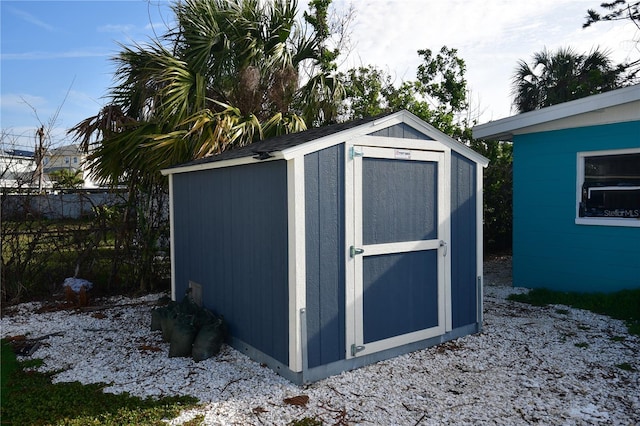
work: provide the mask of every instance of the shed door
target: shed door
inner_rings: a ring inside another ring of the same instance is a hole
[[[364,355],[443,334],[445,330],[445,287],[449,285],[445,280],[448,231],[449,202],[445,197],[448,186],[444,152],[424,151],[361,146],[356,145],[349,173],[353,173],[351,189],[353,200],[347,203],[347,220],[353,221],[347,232],[353,231],[353,235],[347,235],[347,329],[347,358]]]

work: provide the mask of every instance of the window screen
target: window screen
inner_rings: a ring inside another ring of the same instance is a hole
[[[580,217],[634,218],[640,218],[640,153],[630,153],[628,154],[621,154],[584,157],[584,178],[579,213]]]

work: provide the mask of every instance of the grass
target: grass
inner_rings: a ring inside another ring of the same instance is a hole
[[[617,364],[616,366],[621,369],[626,371],[635,372],[636,370],[632,365],[626,362],[625,363]]]
[[[19,366],[13,351],[8,343],[2,340],[0,344],[0,407],[5,407],[8,394],[8,379],[15,371],[19,369]]]
[[[52,373],[38,373],[27,368],[34,365],[33,360],[28,363],[19,363],[9,345],[2,341],[2,369],[0,373],[2,380],[2,388],[1,423],[15,425],[67,425],[71,426],[100,425],[164,425],[163,419],[176,417],[181,410],[198,405],[194,397],[168,397],[160,399],[148,398],[144,399],[126,394],[111,394],[102,392],[105,384],[82,385],[78,382],[52,384],[51,379]]]
[[[532,289],[528,294],[514,294],[509,296],[509,300],[517,301],[531,304],[536,306],[557,305],[564,305],[587,310],[625,321],[628,328],[629,334],[640,335],[640,289],[628,290],[624,290],[613,293],[590,293],[562,292],[545,289]]]

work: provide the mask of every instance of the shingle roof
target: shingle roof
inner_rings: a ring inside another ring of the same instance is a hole
[[[170,167],[167,170],[175,168],[203,164],[225,160],[236,159],[248,157],[254,157],[280,151],[314,140],[362,125],[380,118],[382,116],[374,116],[348,122],[314,128],[300,132],[273,137],[244,146],[228,150],[216,155],[195,160]]]

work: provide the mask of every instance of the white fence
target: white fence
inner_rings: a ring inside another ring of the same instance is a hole
[[[78,191],[73,193],[45,194],[2,194],[2,201],[1,214],[3,219],[13,218],[18,219],[29,216],[40,217],[48,219],[76,219],[81,217],[93,215],[93,207],[103,205],[114,205],[125,201],[126,193]]]

